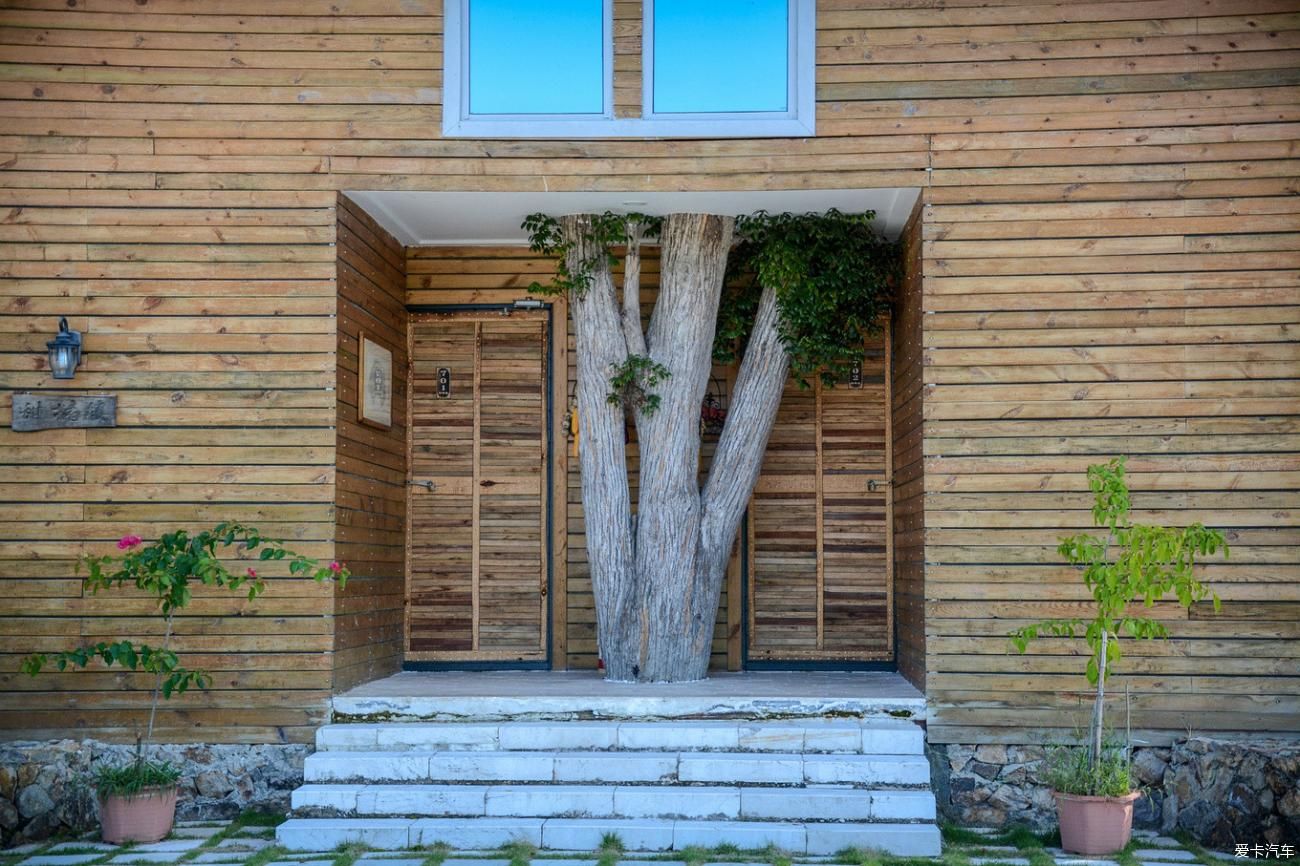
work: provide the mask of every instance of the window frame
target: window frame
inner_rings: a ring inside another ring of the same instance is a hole
[[[788,0],[788,109],[784,112],[657,113],[653,110],[653,0],[643,0],[642,23],[642,105],[640,118],[619,118],[614,116],[613,75],[613,0],[603,0],[603,77],[604,111],[600,114],[469,114],[468,23],[470,0],[444,0],[443,136],[450,138],[544,138],[563,139],[586,138],[731,138],[810,137],[815,136],[815,91],[816,53],[815,0]]]

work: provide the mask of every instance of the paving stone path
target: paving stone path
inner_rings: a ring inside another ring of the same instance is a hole
[[[81,839],[34,843],[0,851],[0,866],[222,866],[525,866],[526,850],[439,850],[370,851],[353,848],[311,852],[290,852],[275,846],[274,827],[221,822],[180,822],[167,840],[152,844],[129,846],[107,845],[92,835]],[[997,829],[970,828],[979,842],[944,842],[944,856],[931,859],[941,866],[1217,866],[1244,862],[1230,853],[1208,852],[1149,831],[1135,831],[1135,841],[1122,861],[1113,857],[1085,857],[1035,843],[1021,848]],[[700,852],[703,859],[679,860],[683,852],[601,857],[598,851],[538,851],[531,855],[532,866],[765,866],[851,864],[857,861],[847,857],[785,857],[779,852],[738,852],[723,849]],[[894,858],[882,857],[881,864],[889,866]]]

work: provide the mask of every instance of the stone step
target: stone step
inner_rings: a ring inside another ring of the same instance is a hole
[[[590,721],[538,722],[353,723],[328,725],[319,729],[315,738],[318,751],[438,751],[541,750],[710,751],[850,753],[923,755],[923,730],[909,721],[887,719],[801,719],[777,721],[727,720],[704,720],[645,722]]]
[[[733,819],[866,822],[935,821],[935,800],[930,790],[866,790],[858,788],[786,788],[730,786],[500,785],[351,785],[306,784],[292,793],[294,814],[327,812],[360,817],[413,815],[436,817],[535,817]]]
[[[451,751],[347,752],[328,751],[311,754],[305,761],[305,782],[317,782],[493,782],[662,783],[802,785],[846,784],[861,787],[890,786],[929,786],[929,764],[922,755],[760,753],[716,752]]]
[[[831,854],[848,847],[869,848],[899,856],[937,856],[940,852],[940,834],[935,824],[819,823],[649,819],[600,819],[517,817],[477,818],[292,818],[276,828],[277,843],[293,851],[330,851],[344,843],[359,843],[383,850],[399,850],[442,842],[459,849],[496,847],[514,841],[525,841],[543,848],[570,850],[596,849],[604,833],[617,833],[630,851],[680,850],[689,846],[713,847],[727,843],[748,850],[774,845],[792,854]]]

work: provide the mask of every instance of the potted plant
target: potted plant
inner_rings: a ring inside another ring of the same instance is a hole
[[[1133,789],[1128,762],[1128,747],[1103,742],[1105,685],[1108,671],[1121,657],[1120,636],[1125,633],[1139,639],[1167,638],[1169,632],[1159,620],[1140,615],[1139,602],[1148,609],[1171,592],[1184,609],[1211,596],[1216,613],[1221,601],[1193,576],[1197,558],[1228,551],[1224,535],[1199,523],[1183,528],[1135,524],[1130,521],[1131,497],[1125,478],[1125,458],[1119,456],[1105,464],[1089,466],[1087,474],[1094,501],[1092,512],[1095,525],[1105,531],[1104,537],[1081,534],[1061,539],[1058,550],[1070,564],[1082,569],[1082,579],[1094,598],[1095,610],[1090,619],[1053,619],[1025,626],[1011,633],[1012,645],[1023,654],[1032,640],[1043,634],[1075,638],[1081,630],[1091,652],[1086,667],[1087,678],[1096,689],[1086,748],[1061,748],[1050,756],[1042,779],[1053,788],[1057,804],[1063,848],[1075,854],[1107,854],[1122,849],[1130,840],[1134,800],[1141,794]]]
[[[157,647],[127,639],[93,644],[62,652],[33,654],[23,659],[22,670],[33,677],[49,666],[61,671],[85,667],[94,660],[153,675],[150,709],[144,735],[137,738],[135,759],[122,766],[100,766],[95,781],[104,841],[112,843],[158,841],[170,833],[174,818],[180,770],[168,763],[149,761],[147,753],[160,701],[184,693],[189,687],[207,688],[212,678],[204,671],[184,668],[170,647],[175,615],[192,600],[192,582],[246,592],[250,601],[265,591],[265,583],[252,566],[233,574],[218,556],[219,549],[230,555],[256,551],[260,562],[288,561],[289,574],[345,583],[350,572],[337,560],[326,566],[286,549],[281,542],[263,538],[257,529],[230,521],[195,534],[180,529],[146,545],[138,535],[126,535],[117,544],[120,554],[84,557],[89,572],[84,585],[95,595],[102,589],[132,585],[157,599],[159,615],[164,619],[162,643]]]

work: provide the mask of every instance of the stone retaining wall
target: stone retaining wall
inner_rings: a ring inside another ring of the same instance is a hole
[[[90,829],[98,825],[98,817],[91,784],[93,767],[102,761],[125,763],[132,758],[135,747],[89,740],[60,740],[56,741],[0,743],[0,844],[7,846],[48,837],[59,832]],[[304,745],[190,745],[160,745],[149,749],[149,759],[169,761],[182,769],[177,813],[180,820],[232,817],[247,808],[287,812],[291,791],[303,783],[303,762],[311,747]]]
[[[1135,807],[1135,826],[1165,831],[1189,831],[1203,845],[1229,851],[1235,843],[1293,842],[1300,838],[1300,742],[1273,740],[1246,742],[1193,737],[1166,748],[1135,748],[1133,759],[1134,775],[1146,791]],[[1056,825],[1055,805],[1049,789],[1036,783],[1036,771],[1046,752],[1040,745],[929,745],[933,786],[940,813],[950,821],[995,827],[1017,822],[1045,832]]]

